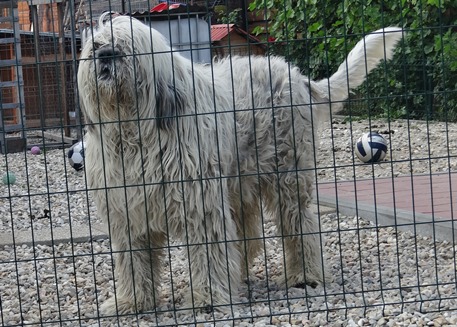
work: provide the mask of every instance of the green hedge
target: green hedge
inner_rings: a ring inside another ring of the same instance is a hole
[[[249,5],[252,11],[264,11],[270,20],[267,32],[261,27],[256,27],[255,32],[267,34],[276,41],[269,43],[270,53],[284,56],[302,69],[303,73],[317,79],[331,75],[363,34],[387,26],[402,26],[405,30],[405,37],[394,58],[387,67],[383,65],[371,74],[367,82],[356,92],[354,99],[346,109],[349,114],[360,115],[385,116],[399,118],[457,120],[457,0],[348,0],[344,1],[290,0],[255,0]]]

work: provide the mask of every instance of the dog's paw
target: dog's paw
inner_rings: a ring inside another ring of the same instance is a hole
[[[335,281],[334,277],[330,273],[326,273],[323,277],[323,281],[325,284],[329,284],[334,282]]]
[[[116,315],[132,313],[135,312],[135,304],[128,300],[120,297],[115,298],[114,296],[106,301],[101,305],[101,311],[102,315],[107,316],[112,316]]]
[[[211,297],[209,293],[210,292],[202,291],[198,292],[194,289],[192,293],[189,289],[186,293],[186,295],[184,298],[184,305],[186,309],[193,309],[197,311],[205,313],[209,313],[213,311],[213,306],[211,303]]]
[[[230,312],[230,306],[238,300],[235,296],[230,297],[229,294],[223,293],[214,292],[211,294],[206,290],[198,290],[194,289],[191,296],[190,290],[184,298],[184,310],[190,309],[198,311],[204,313],[210,313],[214,311],[225,313]]]
[[[283,276],[280,277],[277,282],[281,287],[288,287],[301,288],[303,289],[307,287],[316,288],[321,285],[325,283],[331,283],[334,279],[330,276],[321,276],[323,275],[318,276],[313,274],[307,273],[305,280],[302,273],[295,275],[287,275],[287,279]]]
[[[315,287],[316,289],[319,284],[319,282],[317,281],[308,281],[304,282],[299,282],[294,285],[291,286],[297,288],[301,288],[303,289],[307,287],[305,286],[309,286],[314,289]]]

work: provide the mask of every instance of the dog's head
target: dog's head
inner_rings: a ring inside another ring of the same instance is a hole
[[[173,63],[171,50],[163,36],[159,33],[137,20],[126,16],[118,16],[102,26],[85,45],[81,54],[78,75],[78,85],[83,108],[88,119],[92,122],[110,122],[122,120],[132,120],[150,118],[156,118],[164,115],[164,107],[167,115],[178,105],[176,93],[169,83],[173,78]]]

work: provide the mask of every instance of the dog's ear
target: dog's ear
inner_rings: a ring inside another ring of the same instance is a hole
[[[165,82],[161,83],[157,83],[156,96],[156,112],[157,124],[159,128],[164,129],[170,128],[173,122],[177,116],[181,115],[184,111],[185,104],[184,103],[185,99],[183,95],[178,88]]]

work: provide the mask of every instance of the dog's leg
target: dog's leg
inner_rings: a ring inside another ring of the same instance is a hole
[[[189,213],[187,225],[187,237],[189,249],[189,255],[191,274],[191,292],[187,294],[186,302],[194,308],[202,308],[207,311],[213,310],[213,306],[228,305],[234,303],[240,280],[240,256],[239,249],[235,241],[237,237],[235,224],[230,213],[228,201],[222,199],[228,192],[222,192],[218,182],[208,181],[204,186],[204,206],[195,205]],[[215,309],[224,311],[223,307]],[[226,183],[226,180],[219,183]]]
[[[240,239],[244,240],[241,244],[241,251],[242,255],[241,266],[241,272],[243,276],[245,276],[246,281],[249,281],[249,267],[254,264],[254,260],[260,252],[262,245],[260,231],[261,226],[260,211],[258,207],[258,203],[253,204],[243,204],[243,217],[241,221],[241,229],[238,234]]]
[[[303,172],[287,173],[280,176],[279,181],[276,185],[269,186],[270,191],[268,195],[267,206],[274,214],[276,219],[279,232],[283,239],[285,260],[284,275],[288,287],[304,287],[308,285],[314,288],[320,283],[324,281],[323,267],[321,247],[319,232],[319,223],[317,217],[309,207],[311,200],[311,193],[312,188],[311,179]]]
[[[241,273],[245,280],[249,282],[249,266],[252,265],[254,260],[259,253],[262,247],[260,228],[261,228],[260,209],[260,202],[257,196],[249,202],[241,201],[242,195],[236,193],[231,201],[231,206],[234,219],[237,225],[237,231],[241,255]],[[252,198],[252,192],[250,193],[246,190],[244,198]]]
[[[285,238],[285,275],[288,287],[299,287],[303,288],[308,285],[314,288],[318,286],[319,283],[324,282],[321,245],[319,234],[319,224],[316,215],[311,211],[309,207],[301,208],[300,213],[291,213],[282,218],[290,219],[290,225],[288,222],[283,224],[283,234]]]
[[[112,235],[113,248],[117,253],[115,259],[115,278],[116,276],[115,290],[116,296],[112,297],[102,305],[102,312],[106,315],[124,314],[134,312],[139,312],[153,309],[158,304],[158,298],[157,289],[160,284],[161,264],[162,249],[165,239],[162,233],[152,233],[129,240],[127,234],[121,241]]]

